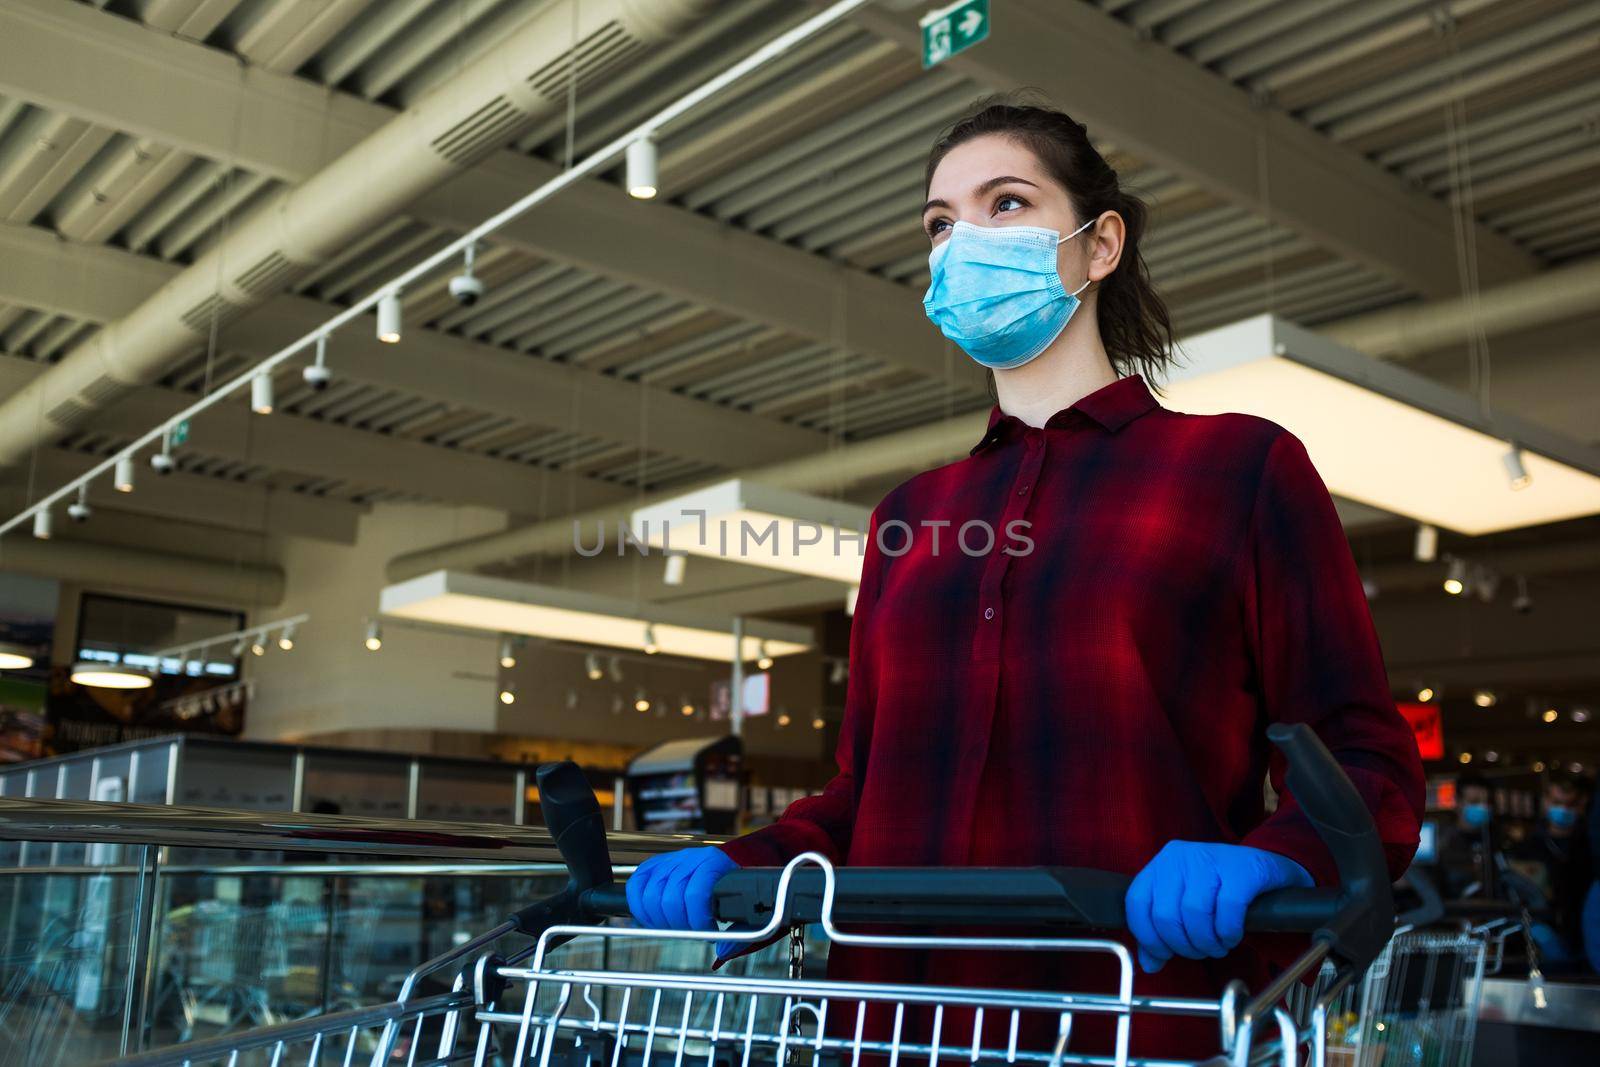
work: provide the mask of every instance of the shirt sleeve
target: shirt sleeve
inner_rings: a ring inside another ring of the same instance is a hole
[[[879,591],[881,560],[877,544],[878,511],[873,510],[865,540],[862,575],[851,625],[846,703],[836,754],[838,772],[819,794],[798,799],[790,804],[779,818],[767,826],[722,844],[721,848],[740,866],[782,866],[801,852],[818,851],[836,865],[842,865],[848,853],[861,777],[872,733],[877,684],[876,658],[867,638]]]
[[[1243,562],[1244,605],[1255,678],[1268,722],[1305,723],[1312,727],[1353,782],[1375,821],[1392,878],[1399,878],[1414,857],[1424,802],[1424,781],[1419,753],[1410,729],[1393,702],[1376,631],[1350,547],[1328,492],[1299,438],[1284,429],[1269,447],[1256,497]],[[1284,784],[1285,760],[1275,749],[1269,763],[1270,780],[1280,799],[1278,809],[1240,842],[1287,856],[1302,865],[1318,885],[1338,884],[1332,857]]]

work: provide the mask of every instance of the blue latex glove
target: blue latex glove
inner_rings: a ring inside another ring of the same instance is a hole
[[[1124,900],[1129,930],[1137,940],[1140,966],[1148,973],[1158,972],[1173,955],[1194,959],[1223,957],[1242,940],[1247,906],[1261,893],[1285,887],[1310,887],[1314,882],[1302,866],[1279,854],[1245,846],[1171,840],[1133,880]]]
[[[720,877],[739,866],[716,846],[704,846],[656,855],[641,863],[625,883],[626,897],[635,921],[642,927],[691,930],[716,930],[712,891]],[[723,943],[718,943],[718,954],[722,955]]]

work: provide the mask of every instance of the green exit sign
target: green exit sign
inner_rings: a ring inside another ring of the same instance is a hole
[[[177,422],[172,427],[170,444],[174,447],[181,446],[188,440],[190,433],[190,421],[186,419]]]
[[[989,0],[964,0],[927,13],[919,21],[922,33],[922,65],[926,69],[966,50],[989,36],[990,26]]]

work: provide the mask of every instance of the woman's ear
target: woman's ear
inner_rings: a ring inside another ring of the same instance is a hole
[[[1126,238],[1126,223],[1118,212],[1111,210],[1102,213],[1097,220],[1097,225],[1087,232],[1091,240],[1088,280],[1098,282],[1110,276],[1119,265]]]

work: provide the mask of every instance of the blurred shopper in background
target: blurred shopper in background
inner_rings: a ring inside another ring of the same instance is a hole
[[[1530,833],[1504,850],[1508,868],[1528,881],[1540,896],[1548,915],[1534,924],[1533,933],[1547,974],[1584,968],[1582,917],[1584,905],[1594,874],[1586,815],[1588,798],[1583,781],[1560,770],[1547,777],[1543,790],[1540,821]]]

